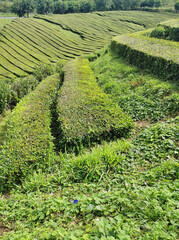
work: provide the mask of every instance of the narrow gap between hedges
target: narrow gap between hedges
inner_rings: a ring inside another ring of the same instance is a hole
[[[57,102],[60,92],[60,90],[64,82],[64,73],[63,69],[60,73],[60,82],[53,100],[50,108],[51,110],[51,133],[54,138],[53,142],[54,142],[55,147],[55,151],[58,152],[59,152],[59,141],[61,136],[60,131],[61,133],[61,127],[59,122],[58,119],[59,116],[57,110]]]

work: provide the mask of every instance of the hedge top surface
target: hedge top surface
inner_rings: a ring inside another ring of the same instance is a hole
[[[157,25],[169,26],[167,27],[175,28],[179,28],[179,19],[171,19],[171,20],[163,22],[162,22],[159,24]]]
[[[179,44],[178,42],[174,42],[161,39],[154,38],[150,38],[146,36],[151,30],[148,30],[137,33],[124,35],[118,36],[113,38],[113,41],[126,45],[135,50],[143,52],[150,55],[163,58],[167,60],[172,61],[178,64],[179,62]]]

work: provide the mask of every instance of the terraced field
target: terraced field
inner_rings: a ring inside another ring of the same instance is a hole
[[[177,15],[168,13],[161,13],[133,12],[121,12],[116,12],[80,14],[74,14],[50,16],[37,16],[36,19],[15,19],[12,23],[8,24],[1,30],[0,43],[0,79],[26,76],[34,71],[35,66],[40,62],[48,64],[58,62],[60,59],[67,60],[83,54],[88,54],[108,44],[112,37],[120,34],[133,32],[154,26],[155,24],[168,19],[177,17]]]
[[[3,28],[0,37],[0,74],[2,79],[0,83],[0,160],[0,238],[7,240],[31,239],[98,240],[130,239],[135,240],[178,240],[178,183],[179,163],[178,134],[179,130],[178,57],[178,43],[147,37],[151,29],[136,33],[130,33],[139,30],[143,30],[171,17],[171,14],[162,14],[138,12],[125,12],[76,14],[66,16],[40,16],[35,19],[17,19]],[[168,81],[151,74],[152,62],[159,71],[172,70],[172,75],[167,73]],[[136,63],[145,63],[144,67],[149,69],[149,74],[139,68],[130,65],[122,56]],[[115,45],[113,49],[109,46],[94,53],[92,52],[110,42],[111,38],[122,33],[128,33],[114,38]],[[87,56],[75,57],[86,53]],[[168,62],[158,61],[163,58]],[[152,60],[150,66],[147,60]],[[124,53],[119,55],[122,48]],[[131,50],[126,51],[126,46]],[[175,81],[171,81],[171,75]]]

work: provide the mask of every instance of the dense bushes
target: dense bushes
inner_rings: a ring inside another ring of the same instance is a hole
[[[161,38],[169,40],[179,41],[179,20],[175,19],[173,20],[169,20],[169,21],[158,24],[158,26],[152,30],[151,34],[149,35],[152,36],[150,37]]]
[[[50,128],[51,124],[51,112],[50,108],[56,93],[60,81],[58,75],[53,75],[43,80],[36,89],[36,90],[26,96],[15,108],[12,113],[8,122],[6,134],[4,138],[4,143],[1,147],[0,160],[0,182],[1,190],[3,190],[10,186],[10,185],[15,184],[21,180],[25,175],[29,173],[35,168],[45,168],[46,165],[49,165],[53,158],[53,138],[51,134]]]
[[[33,90],[34,90],[41,80],[52,74],[56,71],[58,72],[58,69],[57,69],[51,65],[41,63],[36,66],[36,67],[33,75],[24,78],[6,79],[0,81],[0,115],[5,109],[10,108],[12,109],[20,100],[23,97]],[[58,68],[58,64],[57,67]]]
[[[103,93],[98,85],[90,67],[87,59],[80,58],[70,62],[65,66],[65,80],[58,100],[59,124],[60,125],[59,132],[59,145],[61,149],[70,148],[78,148],[81,144],[89,146],[91,142],[99,142],[103,139],[119,138],[127,135],[133,124],[131,119],[125,115],[119,107]]]
[[[152,72],[166,79],[173,79],[178,81],[179,71],[179,44],[174,42],[169,42],[165,40],[161,40],[144,36],[144,34],[148,34],[149,31],[139,33],[119,36],[114,38],[111,43],[111,47],[117,54],[126,58],[129,62],[138,66],[143,69],[147,69]]]

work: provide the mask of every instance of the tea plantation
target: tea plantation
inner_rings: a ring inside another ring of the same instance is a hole
[[[174,38],[168,37],[162,39],[150,34],[161,26],[170,32],[169,36],[178,36],[178,15],[164,12],[160,13],[137,11],[115,11],[113,12],[97,12],[85,14],[40,15],[27,19],[23,18],[1,23],[0,38],[0,239],[5,240],[43,239],[88,240],[175,240],[179,239],[178,223],[179,151],[179,43]]]

